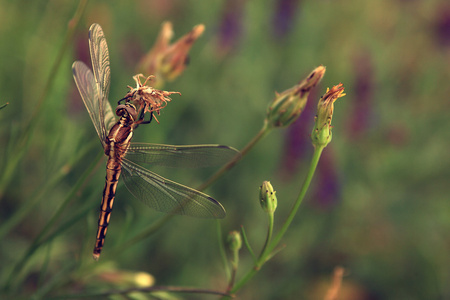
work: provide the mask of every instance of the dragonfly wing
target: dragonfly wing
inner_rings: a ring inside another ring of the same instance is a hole
[[[148,164],[170,167],[185,167],[189,168],[215,166],[225,164],[237,155],[240,155],[239,151],[231,147],[220,145],[198,145],[178,146],[158,144],[136,143],[132,143],[129,147],[126,155],[127,159],[137,163],[150,163]]]
[[[104,120],[102,124],[102,130],[105,136],[106,136],[109,130],[115,124],[115,118],[110,104],[108,100],[108,97],[110,85],[110,67],[108,46],[102,29],[100,25],[93,23],[89,30],[89,44],[94,76],[98,91],[100,104],[99,109],[100,118]]]
[[[92,72],[83,62],[79,61],[75,61],[72,66],[73,73],[74,79],[84,103],[100,139],[103,145],[106,135],[105,131],[103,131],[104,123],[104,119],[100,118],[99,111],[100,111],[99,106],[99,92]]]
[[[202,218],[224,218],[226,213],[222,205],[211,197],[201,192],[166,179],[159,175],[143,168],[123,157],[122,164],[122,174],[125,184],[130,192],[137,198],[155,210],[163,212],[190,216]]]

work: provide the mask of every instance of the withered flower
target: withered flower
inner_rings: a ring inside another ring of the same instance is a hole
[[[315,125],[311,135],[312,142],[315,147],[324,147],[330,142],[332,138],[332,134],[331,129],[332,129],[331,122],[333,114],[334,106],[334,102],[339,98],[345,96],[343,84],[341,83],[337,85],[332,87],[331,89],[327,88],[327,92],[323,95],[319,101],[318,106],[317,114],[315,118]]]
[[[132,101],[139,108],[140,112],[143,108],[144,113],[151,113],[157,122],[159,123],[155,115],[155,111],[159,115],[161,109],[165,107],[168,104],[166,103],[171,101],[170,94],[177,94],[181,95],[181,92],[165,91],[156,89],[147,85],[148,81],[155,78],[155,75],[148,76],[143,84],[141,82],[140,77],[146,77],[142,74],[138,74],[132,77],[136,83],[136,88],[129,86],[127,87],[131,90],[123,97],[128,101]]]
[[[326,70],[324,66],[319,66],[312,71],[305,79],[293,87],[281,93],[277,93],[275,98],[268,108],[266,122],[268,122],[271,127],[284,127],[289,125],[295,121],[300,116],[306,105],[308,97],[312,88],[316,86],[324,76]]]
[[[194,43],[202,34],[205,28],[203,24],[199,24],[173,44],[169,44],[172,37],[173,37],[172,22],[164,22],[162,25],[161,30],[154,45],[150,50],[141,60],[138,65],[138,72],[156,75],[158,79],[158,86],[164,81],[172,81],[184,71],[189,59],[188,53]]]

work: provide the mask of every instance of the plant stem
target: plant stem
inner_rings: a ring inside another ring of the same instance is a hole
[[[113,249],[110,253],[111,256],[114,257],[133,245],[146,238],[156,232],[175,215],[169,214],[167,214],[162,217],[153,223],[146,229],[140,233]]]
[[[260,258],[262,257],[266,257],[267,248],[271,240],[272,236],[274,221],[274,213],[272,212],[273,213],[268,213],[268,230],[265,242],[260,254]]]
[[[35,251],[42,245],[43,238],[48,231],[52,228],[54,224],[61,215],[65,208],[76,194],[84,183],[100,159],[103,155],[103,152],[100,152],[96,160],[95,159],[92,163],[85,171],[75,184],[63,202],[54,214],[53,216],[47,223],[25,252],[22,257],[15,265],[3,289],[7,291],[11,288],[11,285],[14,279],[17,279],[17,276]]]
[[[228,263],[227,256],[224,244],[223,239],[220,221],[218,220],[216,220],[217,227],[216,225],[216,227],[220,253],[226,274],[228,279],[232,278],[231,277],[231,274],[230,269]]]
[[[223,174],[229,170],[243,157],[264,137],[269,133],[271,128],[268,126],[268,122],[265,122],[262,128],[244,148],[240,152],[240,154],[237,154],[233,159],[220,169],[214,174],[206,181],[202,185],[197,188],[200,192],[209,186],[222,176]]]
[[[276,235],[270,244],[265,248],[252,269],[246,273],[243,277],[233,288],[230,293],[233,294],[237,292],[243,286],[258,272],[261,267],[267,260],[286,232],[293,220],[304,198],[312,180],[314,174],[324,147],[316,147],[312,158],[308,172],[298,196],[296,201],[293,206],[281,229]]]
[[[35,128],[35,122],[41,114],[42,105],[51,89],[57,73],[67,48],[72,40],[75,32],[75,29],[79,22],[86,6],[88,0],[81,0],[72,19],[69,23],[69,27],[66,34],[64,41],[60,49],[53,65],[42,93],[40,96],[36,106],[29,120],[24,127],[23,133],[19,140],[15,157],[12,159],[8,160],[9,162],[5,168],[6,172],[3,173],[3,176],[0,181],[0,199],[5,189],[12,177],[12,173],[17,169],[17,166],[24,154],[27,152],[29,141]]]
[[[224,296],[228,296],[228,294],[215,290],[186,287],[168,286],[150,286],[152,287],[136,288],[132,288],[121,290],[113,290],[105,292],[100,292],[88,294],[80,294],[66,295],[57,297],[49,298],[50,299],[66,299],[77,298],[75,299],[84,298],[98,298],[117,295],[125,295],[138,292],[141,293],[150,293],[154,292],[163,291],[171,293],[179,293],[200,294],[204,294]]]
[[[44,185],[40,186],[38,192],[34,193],[35,197],[30,197],[26,204],[19,207],[8,220],[5,221],[0,227],[0,240],[24,219],[24,218],[34,210],[36,205],[39,203],[49,190],[50,190],[62,180],[67,174],[67,170],[71,169],[73,165],[75,165],[81,161],[81,160],[89,150],[91,150],[93,142],[82,149],[63,166],[60,167],[58,171],[54,172],[48,181],[46,181]],[[96,145],[97,147],[97,140]]]
[[[252,256],[254,260],[255,264],[257,260],[257,258],[253,251],[246,235],[244,227],[241,224],[241,232],[244,243],[247,249]]]
[[[316,147],[314,151],[313,155],[307,175],[304,181],[301,189],[297,199],[282,227],[273,240],[269,248],[269,252],[273,251],[276,246],[277,246],[292,222],[304,198],[312,180],[314,174],[324,147]]]
[[[43,115],[41,111],[46,98],[52,87],[66,50],[73,38],[75,31],[75,29],[78,24],[85,9],[88,0],[81,0],[79,3],[73,18],[70,20],[67,32],[63,43],[58,53],[47,80],[43,90],[37,102],[37,104],[28,122],[25,124],[23,132],[19,138],[15,150],[12,154],[12,158],[9,158],[0,179],[0,199],[1,199],[5,190],[8,186],[13,174],[17,169],[17,166],[27,152],[29,143],[31,139],[33,131],[37,127],[35,123],[39,117]]]
[[[202,191],[213,183],[229,170],[245,155],[264,137],[269,133],[271,128],[269,127],[267,122],[265,122],[262,128],[244,148],[240,152],[240,154],[236,155],[232,160],[214,174],[205,182],[196,189]],[[113,252],[115,254],[119,253],[134,244],[154,233],[173,217],[174,215],[169,214],[161,218],[151,225],[145,230],[116,248]]]

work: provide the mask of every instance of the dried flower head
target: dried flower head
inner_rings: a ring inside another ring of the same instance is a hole
[[[343,84],[341,83],[329,89],[328,87],[326,92],[319,101],[318,106],[317,114],[315,118],[315,125],[311,135],[311,138],[314,146],[318,146],[325,147],[331,140],[332,136],[331,129],[332,129],[331,122],[333,114],[334,106],[334,102],[339,98],[345,96]]]
[[[299,118],[306,105],[308,97],[312,88],[316,86],[324,76],[326,70],[324,66],[319,66],[312,71],[305,79],[293,87],[280,93],[276,93],[276,97],[267,109],[267,116],[266,120],[271,127],[284,127],[289,125]]]
[[[155,76],[151,75],[146,78],[144,83],[141,82],[141,77],[145,78],[144,74],[138,74],[132,77],[136,83],[136,88],[129,86],[128,87],[130,90],[125,96],[126,101],[132,102],[138,107],[140,111],[143,110],[145,115],[147,112],[152,114],[156,121],[159,123],[155,115],[155,111],[159,115],[161,109],[165,107],[168,104],[166,103],[171,101],[170,94],[177,94],[182,95],[178,92],[172,92],[159,90],[146,85],[149,81],[155,78]]]
[[[169,44],[173,35],[172,24],[171,22],[164,22],[162,25],[161,30],[155,43],[151,49],[141,60],[138,66],[138,70],[145,73],[158,75],[159,85],[164,81],[172,81],[183,72],[189,60],[189,52],[194,43],[202,34],[205,28],[203,24],[199,24],[173,44]]]

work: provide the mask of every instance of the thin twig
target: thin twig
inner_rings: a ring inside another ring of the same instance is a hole
[[[116,295],[124,295],[135,292],[148,293],[162,291],[177,293],[203,294],[217,295],[221,296],[225,296],[234,298],[234,295],[215,290],[186,287],[168,286],[151,286],[153,287],[137,288],[132,288],[121,290],[113,290],[105,292],[98,293],[84,294],[76,294],[60,296],[48,299],[60,299],[79,298],[98,297],[102,297]]]
[[[213,183],[229,170],[251,150],[258,142],[270,132],[270,127],[265,123],[263,127],[253,138],[240,152],[240,154],[238,154],[224,166],[215,173],[206,181],[202,185],[197,188],[199,191],[203,191],[205,189]]]

